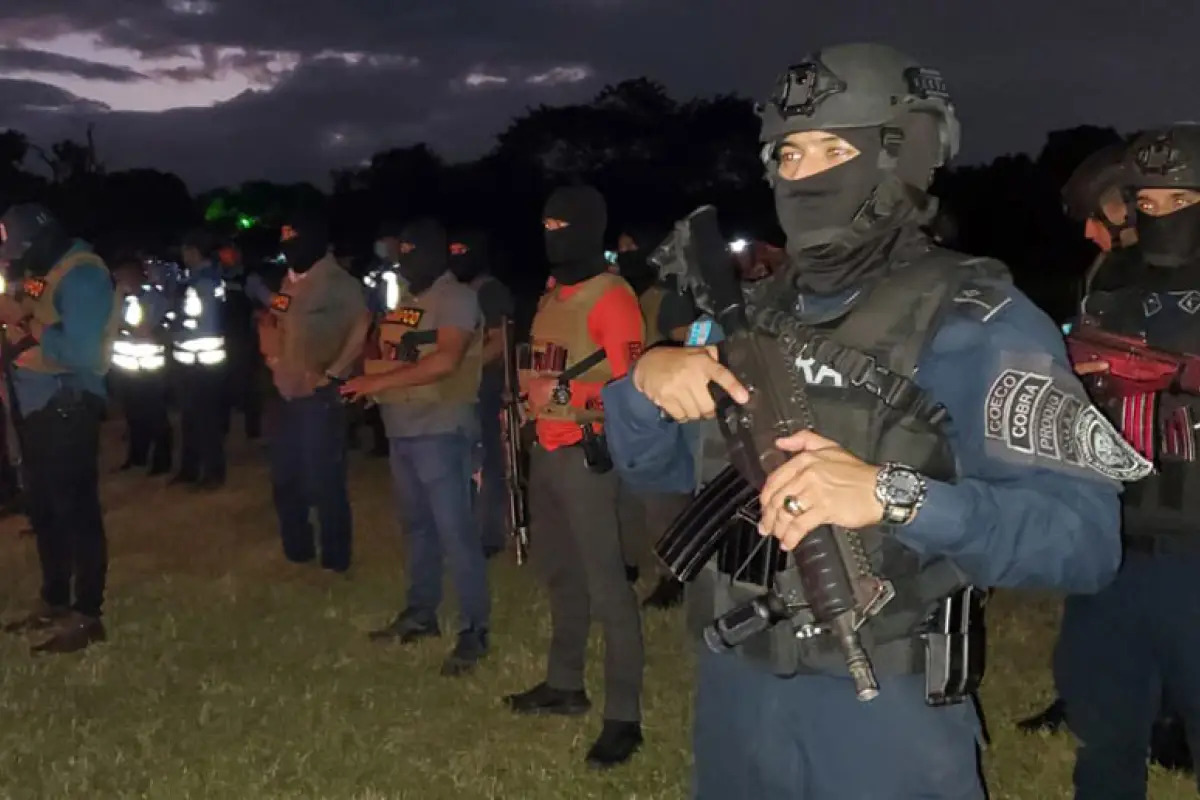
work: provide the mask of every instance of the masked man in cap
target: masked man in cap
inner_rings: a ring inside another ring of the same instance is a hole
[[[0,266],[7,274],[22,276],[22,299],[0,298],[0,316],[16,354],[11,383],[24,460],[29,518],[36,534],[42,574],[41,598],[31,613],[6,629],[45,631],[50,637],[33,648],[37,652],[58,653],[75,652],[106,638],[101,618],[107,570],[106,538],[98,489],[99,430],[106,397],[104,378],[120,315],[109,270],[87,244],[69,237],[59,222],[42,206],[24,205],[11,207],[0,219]]]
[[[400,269],[409,291],[398,306],[384,317],[379,326],[378,358],[366,360],[366,374],[347,383],[342,391],[349,396],[369,395],[379,404],[390,442],[394,488],[410,546],[409,585],[406,606],[390,625],[371,634],[372,640],[408,643],[440,634],[438,611],[442,597],[443,558],[447,559],[458,597],[461,621],[455,647],[443,663],[442,675],[456,676],[471,670],[488,652],[490,610],[485,557],[471,510],[472,448],[477,431],[476,406],[482,370],[483,328],[476,293],[449,272],[447,235],[438,221],[424,217],[407,225],[401,236]]]
[[[337,262],[330,250],[330,239],[326,221],[314,215],[300,215],[282,227],[281,248],[288,269],[279,292],[269,298],[271,323],[260,327],[260,345],[282,401],[277,430],[271,437],[271,466],[273,494],[285,558],[297,565],[312,562],[318,555],[309,513],[315,506],[320,532],[320,565],[331,573],[345,573],[350,568],[352,553],[352,519],[347,484],[345,413],[338,390],[359,358],[371,320],[360,285]]]

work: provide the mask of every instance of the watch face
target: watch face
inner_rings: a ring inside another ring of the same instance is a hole
[[[915,504],[919,498],[921,487],[921,479],[917,474],[908,470],[894,470],[889,474],[886,484],[886,492],[888,500],[891,504],[902,506],[910,506]]]

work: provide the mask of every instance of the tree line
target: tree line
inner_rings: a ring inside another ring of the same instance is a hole
[[[16,130],[0,132],[0,206],[34,199],[48,204],[77,233],[102,251],[125,247],[165,248],[175,244],[184,231],[201,223],[242,239],[253,256],[265,255],[273,246],[278,222],[300,209],[326,212],[341,246],[365,255],[380,221],[433,213],[449,226],[487,229],[503,258],[496,271],[519,290],[536,291],[544,278],[539,217],[547,192],[565,182],[588,181],[608,198],[612,236],[625,228],[668,224],[704,202],[718,206],[728,233],[781,242],[757,147],[758,123],[751,100],[729,95],[679,102],[659,84],[643,77],[603,88],[590,102],[566,106],[538,106],[513,119],[489,153],[470,163],[447,163],[426,143],[380,151],[362,165],[334,171],[328,193],[308,183],[285,185],[256,181],[193,195],[179,177],[153,169],[107,170],[90,127],[84,142],[67,140],[40,147]],[[1070,291],[1091,256],[1078,227],[1063,217],[1058,190],[1086,154],[1120,138],[1116,131],[1086,126],[1050,133],[1038,155],[1007,155],[988,164],[943,170],[933,187],[947,216],[950,243],[962,251],[1004,259],[1020,285],[1051,313],[1063,313],[1070,303]]]

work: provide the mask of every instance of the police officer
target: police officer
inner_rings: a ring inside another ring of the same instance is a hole
[[[788,266],[754,288],[752,320],[763,337],[775,337],[792,375],[759,377],[806,383],[815,425],[774,444],[789,457],[737,513],[721,549],[691,587],[689,617],[715,647],[700,650],[694,730],[694,798],[983,798],[976,753],[981,729],[972,701],[951,686],[980,677],[937,658],[929,640],[963,654],[976,644],[956,629],[934,625],[937,610],[970,605],[963,584],[1094,592],[1111,580],[1120,559],[1116,480],[1143,477],[1149,468],[1088,401],[1070,369],[1057,327],[1009,282],[1001,265],[935,247],[922,230],[937,208],[927,191],[932,176],[958,149],[958,123],[940,74],[889,47],[866,44],[824,48],[787,69],[762,111],[762,155],[787,243]],[[718,359],[713,346],[651,349],[638,363],[631,381],[615,382],[604,395],[613,454],[625,477],[648,487],[685,489],[698,475],[683,432],[673,423],[715,416],[710,382],[721,386],[737,404],[749,402],[749,392]],[[872,587],[873,608],[858,600],[865,620],[858,635],[879,687],[849,680],[845,657],[825,629],[813,627],[791,555],[814,529],[829,525],[856,556],[846,567]],[[725,628],[708,623],[768,593],[783,620],[729,652]],[[729,555],[779,547],[752,569]],[[822,338],[790,330],[794,319],[818,328]],[[759,506],[757,530],[735,524]]]
[[[458,597],[461,622],[455,647],[442,664],[442,675],[456,676],[473,669],[488,652],[490,617],[486,564],[477,527],[471,517],[471,451],[477,428],[476,406],[482,369],[483,328],[476,294],[449,272],[447,235],[438,221],[424,217],[409,224],[402,233],[402,272],[410,290],[399,306],[385,316],[378,328],[378,357],[366,361],[366,375],[349,381],[342,391],[349,396],[369,395],[379,404],[390,442],[393,482],[410,544],[410,580],[405,609],[387,626],[371,634],[372,640],[407,643],[440,635],[437,613],[442,593],[443,553],[448,563]]]
[[[1200,409],[1200,398],[1164,391],[1138,404],[1154,403],[1156,475],[1126,491],[1123,504],[1124,562],[1115,582],[1099,594],[1067,598],[1055,661],[1056,682],[1067,707],[1067,724],[1080,742],[1074,776],[1076,796],[1082,800],[1146,797],[1146,755],[1163,692],[1183,720],[1194,753],[1200,752],[1200,629],[1195,622],[1200,603],[1200,538],[1197,534],[1195,498],[1200,496],[1200,468],[1196,466],[1195,416]],[[1200,324],[1195,319],[1200,293],[1200,125],[1182,124],[1144,133],[1134,141],[1127,152],[1125,182],[1135,194],[1138,247],[1146,268],[1140,285],[1089,295],[1087,308],[1101,328],[1144,337],[1149,346],[1182,353],[1200,353]]]
[[[62,653],[78,651],[107,637],[101,618],[107,571],[106,539],[98,488],[99,429],[105,403],[104,376],[108,369],[109,348],[116,334],[118,309],[108,268],[86,243],[71,238],[49,211],[38,205],[17,205],[0,217],[0,270],[23,277],[22,299],[0,298],[0,319],[17,354],[12,379],[19,415],[30,520],[36,535],[42,574],[41,600],[27,616],[6,627],[10,630],[43,631],[50,637],[33,647],[35,652]]]
[[[485,554],[489,558],[504,551],[507,544],[507,494],[501,419],[504,378],[503,326],[515,313],[514,299],[508,288],[491,273],[491,260],[488,237],[485,232],[468,230],[455,233],[450,242],[450,272],[476,292],[478,304],[484,321],[483,362],[478,401],[480,460],[480,478],[476,506],[476,515]]]
[[[1086,296],[1091,290],[1104,291],[1125,285],[1136,279],[1140,266],[1135,246],[1138,237],[1130,216],[1123,183],[1125,153],[1129,146],[1122,142],[1103,147],[1087,157],[1075,170],[1063,188],[1064,210],[1070,219],[1083,225],[1083,235],[1101,251],[1086,273],[1082,294]]]
[[[642,744],[641,699],[644,659],[640,616],[635,593],[627,578],[617,519],[618,484],[603,437],[599,391],[606,381],[625,374],[644,348],[643,322],[635,293],[623,279],[607,270],[603,245],[608,213],[602,195],[589,185],[556,189],[543,211],[546,254],[550,263],[551,285],[540,301],[531,330],[531,364],[522,365],[521,386],[538,440],[530,455],[530,515],[534,557],[549,594],[552,630],[545,680],[526,692],[508,696],[505,701],[516,714],[584,714],[591,707],[584,689],[586,646],[593,616],[602,626],[605,642],[605,704],[603,729],[586,756],[590,766],[607,767],[626,762]]]
[[[116,288],[122,306],[120,326],[112,354],[113,377],[122,400],[128,431],[128,454],[120,470],[150,466],[149,475],[154,476],[169,473],[172,462],[172,435],[167,406],[166,357],[167,319],[170,303],[167,293],[165,265],[130,255],[115,266]]]
[[[270,299],[270,313],[276,324],[260,329],[261,347],[282,400],[278,432],[271,437],[271,466],[273,491],[284,555],[292,563],[308,563],[318,556],[309,514],[315,506],[320,530],[320,566],[333,573],[346,573],[352,562],[352,519],[347,486],[345,417],[338,390],[360,356],[370,322],[360,285],[339,265],[330,250],[330,240],[326,220],[312,215],[298,215],[281,228],[281,246],[289,269],[279,292]]]
[[[247,272],[240,247],[235,242],[227,242],[218,249],[218,258],[225,289],[225,299],[222,308],[228,358],[226,373],[227,383],[227,412],[236,408],[242,411],[246,439],[253,441],[261,437],[262,399],[259,383],[261,363],[254,322],[254,301],[246,292]],[[225,421],[225,429],[228,434],[229,417]]]
[[[669,294],[659,281],[656,269],[648,260],[655,250],[667,237],[669,231],[648,228],[624,233],[618,239],[617,263],[619,272],[637,295],[644,319],[647,347],[672,339],[681,339],[682,335],[663,314],[664,302]],[[691,497],[690,493],[641,492],[622,481],[619,490],[621,500],[619,507],[622,540],[626,563],[635,569],[635,574],[640,574],[642,566],[657,569],[658,565],[651,551],[653,545],[672,521],[686,506]],[[668,574],[662,574],[642,605],[649,608],[665,609],[675,607],[683,601],[683,584]]]
[[[223,308],[225,289],[219,267],[213,262],[217,247],[216,239],[204,230],[197,230],[187,234],[180,251],[187,276],[181,287],[182,296],[172,342],[172,357],[178,368],[181,436],[181,457],[179,470],[171,483],[192,485],[201,490],[214,490],[223,486],[226,478],[225,434],[226,406],[225,390],[227,355]]]

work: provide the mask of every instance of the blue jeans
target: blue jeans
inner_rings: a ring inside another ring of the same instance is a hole
[[[344,410],[335,386],[320,388],[313,396],[282,401],[277,427],[271,438],[271,467],[274,501],[278,517],[284,553],[288,560],[300,563],[310,561],[316,556],[313,532],[310,522],[310,511],[315,505],[320,528],[321,566],[334,571],[345,571],[351,564],[352,520],[347,487],[346,445]]]
[[[482,477],[480,490],[477,499],[476,513],[483,546],[487,549],[503,550],[506,546],[507,533],[508,493],[505,471],[505,460],[500,416],[502,409],[501,395],[493,392],[481,392],[478,404],[482,450]]]
[[[448,561],[457,596],[463,629],[486,630],[489,624],[490,607],[485,558],[471,510],[471,439],[463,432],[390,439],[390,462],[401,521],[408,537],[410,578],[406,609],[415,621],[435,625],[442,596],[443,554]]]
[[[985,796],[978,770],[979,720],[973,703],[937,708],[926,706],[923,675],[880,676],[880,696],[867,703],[857,701],[849,679],[808,675],[787,679],[776,678],[733,655],[717,655],[703,647],[699,656],[694,728],[693,800],[915,800],[982,800]]]
[[[1147,758],[1152,727],[1159,714],[1164,694],[1183,720],[1194,756],[1200,753],[1200,621],[1200,553],[1172,556],[1128,553],[1115,581],[1097,594],[1067,598],[1055,659],[1055,680],[1066,705],[1068,725],[1079,741],[1074,777],[1077,798],[1089,800],[1146,798]]]

